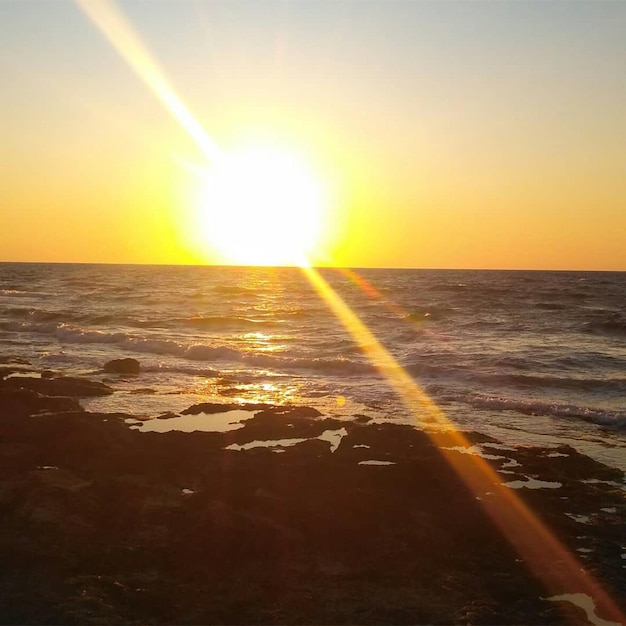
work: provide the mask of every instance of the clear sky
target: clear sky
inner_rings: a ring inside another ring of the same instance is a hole
[[[276,146],[303,166],[320,193],[323,220],[311,262],[354,266],[626,270],[626,2],[537,2],[249,1],[153,1],[107,3],[122,15],[184,107],[221,150],[244,144]],[[2,37],[0,261],[132,262],[136,263],[255,262],[255,256],[235,257],[214,237],[240,237],[201,217],[210,209],[203,181],[207,155],[82,8],[76,2],[0,1]],[[248,190],[251,204],[262,183],[249,183],[250,171],[238,166],[235,185]],[[291,207],[311,197],[304,182],[282,200]],[[296,237],[287,230],[271,240],[273,249]],[[253,208],[262,219],[267,202]],[[256,250],[249,236],[240,243]]]

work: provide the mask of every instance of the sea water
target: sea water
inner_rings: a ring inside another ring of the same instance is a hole
[[[169,411],[177,413],[196,402],[262,402],[313,406],[326,415],[350,419],[360,415],[382,420],[414,421],[414,409],[403,405],[381,373],[373,365],[299,268],[263,268],[0,263],[0,356],[3,362],[105,380],[117,390],[112,396],[83,401],[86,409],[102,411],[123,411],[136,416],[154,416]],[[462,429],[484,432],[507,444],[557,445],[566,443],[606,463],[626,469],[626,273],[592,272],[404,270],[370,269],[352,271],[323,268],[321,275],[451,422]],[[109,359],[132,357],[142,362],[140,376],[105,375],[101,368]]]

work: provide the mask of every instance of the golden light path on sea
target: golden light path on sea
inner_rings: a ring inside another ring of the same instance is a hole
[[[479,497],[488,515],[536,576],[555,597],[565,594],[585,593],[593,599],[597,612],[603,617],[595,622],[609,626],[608,618],[617,623],[626,623],[626,618],[616,604],[582,564],[511,490],[503,485],[495,471],[479,456],[449,451],[450,446],[471,447],[470,443],[378,340],[369,329],[317,271],[304,261],[299,265],[313,287],[352,336],[357,345],[383,375],[419,424],[426,422],[431,426],[427,433],[473,494]],[[167,79],[122,12],[112,0],[76,0],[76,4],[100,31],[195,142],[209,161],[218,158],[222,154],[219,148],[175,92]],[[370,296],[375,293],[374,288],[351,271],[348,276],[363,287]],[[575,620],[580,614],[571,613]],[[492,495],[487,498],[482,497],[487,493]]]

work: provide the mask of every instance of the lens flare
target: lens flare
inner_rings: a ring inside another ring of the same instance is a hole
[[[105,37],[114,48],[182,127],[209,160],[220,158],[221,152],[217,145],[183,102],[158,66],[156,62],[120,9],[110,0],[76,0],[76,4]]]

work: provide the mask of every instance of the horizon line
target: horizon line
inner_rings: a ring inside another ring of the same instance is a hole
[[[564,272],[597,273],[626,273],[626,269],[591,269],[569,268],[534,268],[512,267],[493,268],[477,267],[392,266],[338,265],[312,265],[311,268],[320,269],[383,270],[408,271],[449,271],[516,272]],[[169,267],[204,267],[222,268],[290,269],[302,269],[299,265],[269,265],[214,263],[179,263],[92,261],[48,261],[28,260],[24,261],[8,260],[0,260],[0,265],[17,264],[46,265],[99,265],[122,266]]]

